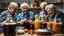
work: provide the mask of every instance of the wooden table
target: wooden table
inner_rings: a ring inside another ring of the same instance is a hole
[[[20,35],[15,35],[18,36],[64,36],[64,34],[59,34],[47,35],[37,35],[35,34],[31,35],[27,33]],[[0,34],[0,36],[5,36],[2,34],[4,33]]]

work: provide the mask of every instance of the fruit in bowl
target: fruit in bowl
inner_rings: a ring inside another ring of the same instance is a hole
[[[28,32],[28,29],[24,29],[25,32]]]
[[[35,35],[35,31],[33,30],[29,30],[28,33],[29,34],[33,35],[34,33]]]

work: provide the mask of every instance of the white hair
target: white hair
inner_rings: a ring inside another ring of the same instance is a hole
[[[29,9],[29,5],[26,3],[22,3],[20,6],[21,10],[23,6],[27,6]]]
[[[52,4],[50,4],[46,6],[45,9],[50,8],[48,9],[56,10],[56,6]]]
[[[45,10],[47,10],[49,6],[48,4],[45,8]]]
[[[18,4],[15,2],[11,2],[8,7],[9,8],[16,6],[18,7]]]
[[[40,4],[40,8],[41,7],[45,5],[46,7],[47,3],[48,2],[43,2]]]

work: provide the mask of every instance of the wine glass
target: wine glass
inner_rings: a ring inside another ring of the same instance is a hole
[[[61,33],[62,25],[61,18],[55,18],[53,27],[53,31],[56,33]]]
[[[49,22],[47,22],[47,28],[50,32],[52,29],[52,25],[54,21],[54,19],[50,18],[49,17]]]

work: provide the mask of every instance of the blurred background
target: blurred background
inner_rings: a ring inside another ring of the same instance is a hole
[[[30,9],[32,12],[33,10],[35,14],[36,12],[39,13],[40,12],[40,8],[39,7],[40,3],[44,1],[47,2],[48,2],[48,4],[52,3],[57,6],[56,7],[56,8],[61,11],[64,12],[64,6],[63,8],[64,4],[64,0],[0,0],[0,13],[5,10],[6,10],[9,3],[12,2],[17,2],[20,8],[20,4],[24,3],[24,2],[29,4],[30,6],[29,10]],[[38,6],[35,8],[33,7]],[[20,13],[20,11],[17,12]],[[19,8],[19,10],[20,10],[20,9]]]

